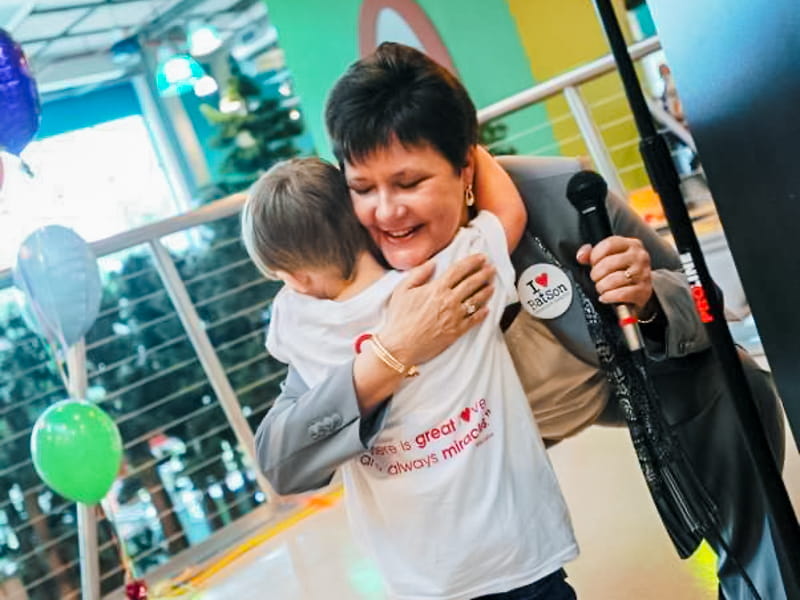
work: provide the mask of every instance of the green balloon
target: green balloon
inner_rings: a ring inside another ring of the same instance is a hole
[[[36,471],[46,484],[63,497],[88,504],[97,503],[107,494],[119,471],[122,453],[122,440],[116,425],[104,411],[89,402],[74,400],[64,400],[48,408],[36,421],[31,438],[31,454]]]

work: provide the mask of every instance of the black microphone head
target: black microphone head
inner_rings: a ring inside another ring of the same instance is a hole
[[[579,172],[572,176],[568,183],[566,193],[568,199],[573,206],[580,212],[591,206],[604,205],[607,194],[608,188],[607,184],[601,175],[593,171],[585,170]]]

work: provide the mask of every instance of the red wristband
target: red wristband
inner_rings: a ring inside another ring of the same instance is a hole
[[[371,333],[363,333],[357,337],[354,343],[355,353],[360,355],[361,351],[362,344],[373,337]]]

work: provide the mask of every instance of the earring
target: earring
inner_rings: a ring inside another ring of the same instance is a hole
[[[467,184],[464,195],[465,203],[467,207],[473,206],[475,202],[475,196],[474,196],[472,184]]]

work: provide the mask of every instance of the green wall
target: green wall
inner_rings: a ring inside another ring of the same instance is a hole
[[[521,43],[516,24],[504,0],[418,0],[419,5],[434,25],[449,51],[458,73],[479,109],[535,84],[528,59]],[[300,96],[306,119],[320,154],[330,159],[328,140],[324,132],[323,110],[327,93],[337,78],[358,56],[358,18],[362,0],[268,0],[270,16],[278,30],[281,44],[286,53],[287,64],[294,76],[296,90]],[[545,106],[538,106],[504,119],[511,131],[520,131],[539,125],[536,131],[518,142],[512,142],[520,152],[557,143],[547,122],[548,118]]]

